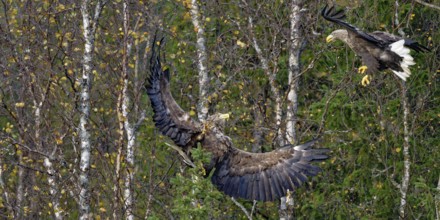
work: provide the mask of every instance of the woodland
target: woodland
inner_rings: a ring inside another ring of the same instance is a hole
[[[0,8],[0,218],[5,219],[440,219],[440,25],[440,0],[435,0],[282,0],[268,1],[232,0],[224,1],[180,0],[80,0],[1,0]],[[228,197],[213,186],[201,163],[209,158],[200,145],[192,151],[193,167],[186,165],[170,139],[160,134],[153,121],[153,113],[145,88],[149,74],[149,61],[153,44],[161,47],[162,65],[171,71],[171,91],[178,104],[196,120],[203,120],[216,113],[230,113],[224,132],[238,148],[252,152],[267,152],[288,144],[296,145],[317,138],[321,139],[316,147],[330,149],[329,160],[315,164],[323,170],[307,183],[275,202],[260,202]],[[411,67],[412,74],[405,83],[389,70],[373,74],[370,85],[361,85],[362,74],[357,73],[362,61],[341,41],[326,43],[326,35],[341,27],[324,19],[319,12],[327,4],[346,10],[346,21],[365,31],[384,31],[412,39],[432,50],[425,53],[411,52],[416,64]]]

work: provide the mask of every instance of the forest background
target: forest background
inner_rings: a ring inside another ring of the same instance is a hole
[[[439,219],[440,202],[440,88],[440,0],[305,1],[301,0],[254,1],[239,0],[221,1],[172,0],[126,1],[94,1],[2,0],[0,6],[0,217],[20,219],[49,218],[144,219],[276,219],[361,219]],[[158,133],[152,121],[152,110],[143,86],[148,75],[148,61],[156,32],[165,38],[162,48],[164,63],[172,72],[171,91],[179,104],[195,118],[203,119],[216,112],[231,113],[225,132],[240,149],[256,152],[270,151],[287,143],[297,144],[318,137],[322,139],[318,147],[331,149],[331,158],[318,165],[324,170],[308,184],[296,190],[287,202],[255,202],[229,198],[215,189],[204,176],[200,163],[205,158],[203,152],[194,151],[196,168],[187,167],[174,149],[167,145],[172,142]],[[320,17],[320,10],[328,3],[335,3],[347,10],[347,21],[366,31],[380,30],[409,37],[430,48],[431,52],[423,54],[412,53],[417,64],[412,67],[412,76],[404,83],[389,71],[373,75],[372,83],[365,87],[360,84],[363,75],[356,73],[361,60],[342,42],[326,43],[325,38],[332,30],[341,28]]]

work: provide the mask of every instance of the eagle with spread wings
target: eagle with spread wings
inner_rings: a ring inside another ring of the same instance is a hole
[[[162,70],[159,53],[153,48],[150,66],[151,75],[149,76],[146,88],[154,113],[153,120],[158,130],[164,135],[168,137],[187,154],[190,154],[190,149],[200,143],[203,149],[210,153],[211,157],[210,162],[203,165],[208,174],[214,169],[211,179],[212,183],[221,191],[230,196],[259,201],[272,201],[286,195],[288,191],[292,191],[308,180],[308,176],[316,176],[321,169],[310,163],[323,161],[328,158],[328,149],[312,149],[316,143],[316,139],[297,146],[288,145],[270,152],[262,153],[253,153],[244,151],[234,147],[230,138],[223,133],[221,125],[228,116],[224,114],[217,114],[210,117],[203,123],[194,120],[177,104],[170,91],[170,74],[168,70]]]
[[[322,9],[321,14],[325,19],[340,25],[345,28],[333,31],[326,39],[327,43],[334,41],[335,39],[339,39],[348,45],[357,55],[361,57],[364,65],[359,68],[358,70],[361,74],[368,73],[362,80],[362,85],[366,85],[370,83],[369,75],[378,71],[389,69],[395,73],[400,78],[404,81],[412,74],[409,67],[415,64],[413,57],[409,54],[411,49],[417,52],[424,52],[429,51],[429,49],[413,40],[396,36],[386,32],[376,31],[371,33],[367,33],[344,21],[345,15],[343,10],[336,11],[334,7],[328,7],[327,5]]]

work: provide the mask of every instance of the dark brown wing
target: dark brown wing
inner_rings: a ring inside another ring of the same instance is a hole
[[[385,47],[387,45],[383,45],[383,42],[371,35],[348,23],[342,20],[343,19],[345,18],[345,14],[343,10],[336,11],[334,7],[330,7],[329,9],[327,4],[323,9],[322,8],[321,14],[325,19],[340,25],[344,27],[349,31],[353,32],[361,38],[369,42],[381,47]]]
[[[372,55],[372,53],[367,52],[363,51],[365,52],[357,52],[357,55],[361,57],[362,59],[362,63],[368,67],[366,74],[372,74],[378,71],[383,69],[380,64],[378,60]]]
[[[375,31],[369,34],[373,36],[376,38],[381,40],[382,41],[387,43],[388,45],[400,40],[403,39],[405,40],[404,44],[405,46],[410,48],[417,52],[426,52],[430,51],[430,49],[422,45],[417,42],[410,39],[398,37],[398,36],[385,32],[379,31]]]
[[[268,201],[272,201],[286,195],[287,190],[292,191],[303,183],[307,181],[307,176],[315,176],[321,169],[318,167],[310,164],[310,163],[324,160],[328,158],[327,153],[328,149],[310,149],[316,141],[311,141],[297,147],[289,146],[265,153],[250,153],[235,148],[231,148],[221,161],[216,164],[216,169],[212,177],[212,182],[220,190],[232,197],[238,197],[250,200]]]
[[[156,52],[153,46],[153,53],[150,62],[150,70],[151,74],[148,80],[150,85],[146,85],[146,88],[154,113],[153,119],[157,128],[161,131],[162,134],[171,138],[178,146],[183,147],[187,146],[190,142],[195,140],[196,136],[201,132],[201,125],[197,122],[191,119],[188,113],[182,110],[180,106],[176,102],[170,92],[169,79],[169,70],[162,71],[161,63],[159,56]]]

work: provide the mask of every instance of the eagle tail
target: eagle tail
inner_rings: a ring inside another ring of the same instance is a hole
[[[411,75],[411,70],[410,72],[409,66],[414,65],[415,63],[413,58],[410,54],[410,49],[407,47],[405,47],[405,40],[402,39],[391,44],[390,45],[390,50],[397,54],[398,55],[402,58],[400,62],[400,64],[401,70],[392,70],[396,75],[404,81]]]

